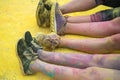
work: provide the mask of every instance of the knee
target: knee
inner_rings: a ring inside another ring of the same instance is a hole
[[[90,74],[94,74],[95,72],[95,75],[98,71],[98,67],[90,67],[86,68],[86,71],[90,73]]]
[[[114,19],[110,22],[114,25],[113,26],[118,28],[120,32],[120,17],[119,17]]]
[[[111,37],[111,38],[113,42],[117,48],[118,49],[120,50],[120,33],[118,34],[116,34]]]
[[[90,67],[86,69],[86,73],[89,73],[87,74],[93,78],[90,80],[101,80],[102,76],[101,78],[102,74],[101,76],[101,68],[95,67]]]
[[[120,33],[118,34],[116,34],[111,37],[114,42],[118,44],[120,44]]]

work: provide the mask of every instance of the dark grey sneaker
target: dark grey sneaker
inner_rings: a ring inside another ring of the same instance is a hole
[[[64,29],[67,22],[65,17],[63,16],[62,15],[61,11],[60,11],[58,3],[57,3],[53,4],[53,5],[51,9],[50,22],[50,28],[52,32],[54,32],[59,35],[63,35],[64,33]]]
[[[29,75],[34,73],[30,70],[29,66],[30,68],[30,63],[35,60],[37,59],[37,57],[33,55],[32,54],[31,50],[29,48],[28,50],[25,44],[23,39],[20,39],[17,44],[17,54],[21,63],[21,66],[25,75]]]
[[[43,48],[41,46],[40,43],[39,45],[35,38],[32,38],[32,36],[30,32],[28,31],[26,32],[25,33],[25,41],[28,47],[31,47],[34,52],[37,53],[38,50]]]

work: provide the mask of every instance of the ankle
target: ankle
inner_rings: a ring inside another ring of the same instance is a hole
[[[64,45],[64,39],[62,37],[59,42],[59,47],[63,47]]]
[[[116,28],[119,33],[120,31],[120,18],[119,17],[114,19],[110,22],[113,24],[114,28]]]
[[[116,35],[111,36],[111,39],[114,44],[114,46],[113,46],[116,50],[120,50],[120,34],[116,34]]]
[[[68,34],[71,33],[72,27],[71,23],[67,22],[64,28],[64,34]]]
[[[38,63],[38,59],[36,59],[36,60],[31,62],[29,66],[30,71],[34,73],[38,72],[38,66],[39,68]]]
[[[41,59],[41,57],[44,53],[43,54],[43,50],[38,50],[37,53],[39,59]]]

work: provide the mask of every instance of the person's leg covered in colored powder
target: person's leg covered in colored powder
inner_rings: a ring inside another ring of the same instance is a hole
[[[86,52],[95,54],[110,53],[117,50],[120,50],[120,44],[119,46],[120,42],[120,34],[116,34],[108,37],[102,38],[95,38],[79,39],[74,39],[61,37],[56,34],[50,34],[46,35],[41,33],[37,33],[39,34],[35,36],[37,37],[35,37],[39,44],[40,44],[44,47],[50,49],[54,49],[58,47],[64,47],[72,49]]]
[[[88,0],[90,1],[86,0],[82,1],[84,0],[71,0],[71,1],[67,3],[60,7],[60,11],[61,10],[63,14],[74,12],[83,11],[89,10],[97,6],[102,4],[103,5],[109,6],[112,7],[119,7],[120,5],[119,0],[113,1],[115,0]],[[73,4],[74,4],[74,5],[73,6]]]
[[[85,35],[95,37],[103,37],[112,35],[118,33],[120,33],[120,22],[119,24],[120,18],[120,9],[119,7],[117,8],[111,9],[102,11],[92,15],[88,16],[76,17],[78,16],[74,17],[70,17],[66,18],[66,24],[63,26],[59,25],[57,22],[59,22],[61,20],[61,22],[62,22],[61,18],[60,20],[59,17],[56,16],[57,20],[56,18],[56,24],[58,24],[56,28],[57,28],[57,34],[61,35],[62,34],[74,34]],[[62,33],[59,32],[61,31]]]
[[[51,31],[55,32],[60,35],[65,34],[77,34],[90,36],[95,37],[103,37],[115,34],[115,33],[119,33],[120,31],[119,23],[116,23],[120,21],[119,16],[120,18],[120,7],[115,8],[102,11],[96,13],[91,15],[85,16],[71,17],[67,16],[69,17],[64,17],[61,13],[61,12],[63,13],[62,9],[60,9],[62,6],[59,8],[59,7],[58,3],[55,3],[51,5],[54,7],[50,7],[50,9],[48,13],[50,13],[49,18],[45,18],[45,19],[49,19],[50,17],[50,21],[45,24],[49,24],[51,26],[47,26],[45,27],[50,27]],[[41,11],[41,7],[40,9],[37,9],[37,16],[37,21],[39,22],[43,21],[44,17],[42,17],[43,14],[47,14],[45,13],[41,14],[41,13],[38,13],[39,12]],[[96,5],[100,5],[98,3],[98,1],[92,0],[89,1],[94,1],[92,2]],[[70,3],[64,5],[68,6],[67,5],[69,6],[74,3],[70,2]],[[79,2],[78,0],[72,1],[78,4]],[[72,8],[77,9],[73,7],[70,7],[64,10],[68,11],[66,10]],[[77,5],[78,6],[86,6],[85,4],[83,5]],[[42,9],[47,9],[46,7]],[[40,18],[39,14],[40,15],[42,16]],[[72,6],[76,6],[76,5],[72,5]],[[79,8],[83,9],[82,7]],[[82,0],[79,1],[82,2]],[[100,4],[100,0],[99,0],[99,1]],[[102,29],[102,33],[101,31]],[[38,6],[39,8],[39,5]]]
[[[118,10],[113,9],[100,12],[97,13],[89,16],[79,17],[65,17],[57,15],[56,17],[56,24],[60,26],[55,28],[57,28],[57,34],[58,34],[60,27],[63,29],[59,31],[63,33],[61,34],[77,34],[90,36],[95,37],[105,37],[103,38],[98,38],[81,40],[77,39],[71,39],[63,38],[57,35],[46,35],[42,34],[38,34],[36,38],[33,39],[30,33],[31,32],[26,32],[25,35],[25,39],[20,39],[17,45],[17,49],[18,57],[19,57],[22,64],[23,70],[26,75],[33,74],[37,72],[41,72],[52,78],[56,79],[57,80],[108,80],[106,79],[115,80],[119,80],[120,70],[119,72],[120,66],[120,57],[119,53],[113,51],[120,50],[120,25],[119,20],[120,22],[119,13],[119,8],[115,8]],[[73,2],[71,2],[64,6],[62,7],[68,7],[72,4],[70,3],[76,2],[77,4],[72,7],[74,9],[67,10],[60,8],[63,14],[67,13],[86,10],[91,9],[95,7],[100,4],[108,5],[109,6],[115,7],[117,6],[111,6],[115,4],[110,4],[109,2],[102,2],[104,1],[103,0],[90,0],[88,6],[82,4],[86,2],[86,1],[79,0],[80,2],[81,3],[77,3],[79,1],[77,0],[73,0]],[[94,53],[92,54],[81,54],[82,52],[80,54],[66,53],[51,52],[43,50],[41,46],[39,45],[53,49],[57,47],[65,47],[90,53]],[[49,11],[51,7],[45,4],[45,8]],[[62,20],[60,22],[63,22],[64,25],[60,24],[57,23],[60,21],[57,21],[58,20]],[[80,23],[82,22],[90,22],[88,23]],[[83,20],[78,20],[81,18]],[[47,22],[49,25],[49,20]],[[108,53],[106,54],[101,54],[103,53]],[[101,21],[105,21],[106,22],[101,22]],[[105,1],[109,1],[108,0],[104,0]],[[81,9],[77,8],[81,7]],[[47,25],[45,22],[45,26]],[[116,12],[116,13],[113,12],[117,11]],[[114,13],[115,15],[112,14]]]
[[[63,54],[55,52],[51,52],[45,51],[38,47],[35,48],[35,46],[39,46],[38,43],[32,42],[33,40],[31,35],[30,32],[27,31],[25,34],[25,42],[27,43],[28,47],[32,47],[32,48],[34,52],[35,55],[35,52],[37,56],[38,54],[39,59],[40,59],[47,62],[55,64],[59,64],[68,66],[81,68],[85,68],[93,66],[104,67],[108,68],[112,68],[119,69],[119,66],[115,66],[120,64],[116,63],[119,62],[120,58],[119,60],[120,55],[115,53],[113,54],[105,54],[107,55],[97,54],[97,53],[93,55],[94,54],[82,54],[84,53],[80,54],[69,54],[61,53]],[[114,57],[114,58],[111,57],[115,56]]]
[[[62,26],[63,34],[76,34],[89,36],[96,37],[102,37],[109,36],[115,34],[120,33],[120,22],[119,24],[120,18],[118,18],[120,17],[116,18],[110,21],[100,22],[85,23],[66,23],[66,26],[65,24],[64,29]],[[59,35],[59,30],[62,28],[59,28],[58,33]]]
[[[72,80],[97,80],[95,79],[100,80],[110,79],[113,80],[118,80],[120,78],[119,75],[120,74],[119,70],[109,69],[104,68],[92,67],[87,68],[83,69],[77,68],[68,67],[57,65],[47,63],[42,61],[37,58],[36,54],[33,54],[34,51],[36,53],[37,50],[41,50],[41,47],[35,46],[31,43],[28,44],[29,40],[26,45],[26,43],[25,43],[23,39],[20,39],[17,46],[18,55],[22,63],[24,73],[27,75],[32,74],[37,72],[41,72],[52,78],[59,80],[63,80],[67,79]]]

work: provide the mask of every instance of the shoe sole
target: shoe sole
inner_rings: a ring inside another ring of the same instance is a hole
[[[50,23],[50,27],[51,31],[57,33],[57,32],[56,25],[57,27],[55,14],[56,3],[54,3],[51,8]]]
[[[19,50],[18,52],[18,47],[20,40],[25,40],[21,38],[22,39],[18,40],[17,45],[17,55],[20,65],[21,70],[22,68],[22,72],[24,75],[28,75],[24,72],[23,64],[20,57],[19,56],[19,52],[18,54]]]
[[[62,33],[60,33],[64,30],[64,26],[66,22],[65,18],[63,18],[62,14],[59,8],[59,4],[57,3],[58,2],[54,3],[51,9],[50,22],[50,27],[51,31],[57,34],[62,35]],[[64,33],[63,32],[63,34],[64,34]]]

